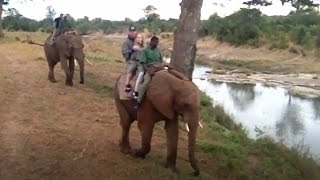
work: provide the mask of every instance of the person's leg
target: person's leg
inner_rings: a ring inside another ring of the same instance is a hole
[[[138,76],[135,84],[133,96],[136,100],[138,97],[138,95],[139,87],[143,80],[144,72],[144,71],[141,65],[138,65]]]
[[[48,42],[51,46],[52,45],[54,40],[57,29],[55,28],[54,27],[53,31],[50,41]]]
[[[136,68],[136,62],[130,61],[128,61],[127,64],[127,73],[125,85],[125,91],[129,92],[130,90],[131,92],[132,88],[130,84],[130,82],[132,79],[133,78],[133,74]]]
[[[151,80],[151,76],[147,73],[146,72],[143,78],[143,83],[141,83],[139,88],[138,89],[138,95],[137,102],[140,104],[142,101],[144,95],[147,89],[148,85]]]

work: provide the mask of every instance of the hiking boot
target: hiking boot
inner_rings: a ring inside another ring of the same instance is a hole
[[[140,104],[138,103],[137,103],[132,107],[137,110],[138,109]]]
[[[129,84],[125,85],[125,89],[123,89],[127,92],[129,92],[133,89],[131,89],[131,86],[132,85]]]
[[[133,91],[133,98],[137,100],[139,95],[139,93],[135,91],[134,93]]]

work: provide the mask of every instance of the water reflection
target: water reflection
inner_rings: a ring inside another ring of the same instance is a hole
[[[244,111],[252,104],[256,96],[256,94],[254,90],[255,85],[249,84],[241,84],[233,83],[229,83],[227,84],[226,84],[229,89],[229,93],[235,105],[239,110]]]
[[[288,102],[284,109],[280,119],[276,124],[276,134],[279,138],[280,139],[284,141],[287,139],[287,140],[291,138],[295,139],[296,136],[301,134],[304,130],[304,124],[303,119],[300,113],[301,113],[301,108],[299,105],[292,101],[292,97],[290,94],[288,97]]]
[[[302,142],[309,146],[312,153],[320,158],[320,143],[318,143],[318,139],[320,136],[320,99],[305,99],[300,97],[292,96],[285,89],[274,86],[268,86],[260,84],[254,84],[256,85],[218,82],[209,80],[201,80],[197,78],[193,80],[201,90],[214,99],[214,103],[222,106],[228,114],[234,117],[235,121],[240,123],[247,129],[249,137],[256,138],[258,134],[255,130],[257,128],[262,130],[265,134],[270,136],[277,140],[285,142],[287,145],[291,146],[299,144]],[[194,73],[194,77],[204,77],[206,71],[210,70],[209,68],[196,66]]]
[[[312,102],[315,115],[314,116],[314,120],[320,121],[320,98],[319,98],[316,100]]]

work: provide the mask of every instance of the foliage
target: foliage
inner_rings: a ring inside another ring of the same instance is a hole
[[[275,48],[280,49],[284,49],[288,48],[290,43],[291,43],[310,49],[315,48],[316,44],[315,44],[318,31],[320,27],[320,16],[318,12],[312,9],[308,9],[292,12],[287,16],[265,16],[257,9],[242,9],[229,16],[222,18],[215,14],[212,15],[208,20],[203,22],[203,29],[207,31],[209,35],[211,35],[221,42],[227,42],[236,45],[248,45],[257,46],[269,44],[271,49]]]
[[[320,46],[319,40],[320,18],[319,12],[310,8],[315,4],[310,4],[310,0],[301,1],[297,0],[290,3],[300,4],[299,10],[292,12],[287,16],[265,16],[257,9],[251,7],[248,9],[244,8],[226,17],[220,17],[216,14],[211,15],[208,20],[204,20],[199,34],[201,37],[209,35],[214,37],[221,42],[226,42],[237,46],[242,45],[248,45],[256,47],[264,45],[272,49],[286,49],[293,44],[309,49],[313,49]],[[85,16],[79,19],[75,19],[70,16],[68,18],[71,26],[82,34],[87,34],[96,31],[101,31],[107,34],[118,32],[123,32],[127,30],[128,26],[134,24],[140,32],[146,29],[152,34],[158,34],[162,32],[174,32],[178,20],[174,19],[164,20],[156,13],[157,9],[150,5],[143,9],[145,16],[136,22],[127,17],[122,21],[113,21],[96,18],[91,20]],[[52,32],[52,22],[56,13],[52,7],[47,7],[47,14],[45,20],[37,21],[25,18],[15,9],[11,9],[6,13],[7,15],[3,20],[3,27],[11,31],[15,30],[34,31],[39,30],[43,32]],[[244,3],[250,6],[269,6],[271,1],[267,0],[251,0]],[[290,1],[282,1],[286,3]]]
[[[49,6],[46,8],[47,10],[46,18],[51,20],[52,21],[53,21],[56,14],[56,13],[53,7],[51,6]]]

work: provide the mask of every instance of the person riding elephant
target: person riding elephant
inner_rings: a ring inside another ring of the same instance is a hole
[[[159,49],[157,48],[159,43],[159,38],[155,36],[153,36],[150,41],[149,46],[142,50],[139,57],[138,57],[140,64],[139,68],[139,72],[135,87],[135,91],[134,91],[133,95],[137,100],[138,104],[140,104],[150,81],[152,76],[154,72],[151,72],[155,67],[156,66],[163,62],[163,58],[161,53]]]
[[[123,56],[124,57],[126,62],[128,62],[130,60],[131,56],[134,51],[133,47],[134,45],[134,41],[136,37],[137,33],[136,28],[134,26],[130,26],[129,29],[128,37],[126,39],[123,43],[121,48],[121,52]]]
[[[67,31],[72,30],[72,29],[71,25],[67,19],[67,15],[66,14],[62,16],[58,21],[58,18],[56,24],[55,22],[55,27],[56,27],[54,31],[53,35],[50,40],[49,43],[51,45],[53,45],[57,37],[61,35],[62,34]]]
[[[40,44],[32,42],[28,42],[31,44],[36,44],[44,47],[45,54],[49,67],[48,80],[53,83],[57,83],[54,74],[54,68],[57,63],[60,62],[61,66],[65,73],[66,77],[65,84],[69,86],[73,86],[73,78],[75,66],[74,58],[78,61],[80,69],[80,84],[84,84],[84,65],[85,55],[83,50],[84,46],[81,36],[77,34],[73,31],[68,31],[57,37],[55,41],[54,45],[49,44],[52,35],[49,36],[44,44]]]
[[[62,34],[64,32],[72,29],[71,25],[68,20],[67,18],[67,14],[66,16],[65,14],[59,24],[59,28],[61,31]]]
[[[182,116],[189,130],[188,135],[188,139],[189,143],[188,147],[189,159],[191,165],[194,170],[194,175],[199,175],[200,171],[195,156],[194,149],[198,124],[201,127],[199,120],[200,102],[200,92],[197,86],[185,76],[178,72],[170,73],[169,70],[161,70],[156,72],[155,72],[146,90],[145,96],[138,109],[134,108],[136,101],[132,99],[123,98],[122,94],[121,84],[124,79],[125,73],[122,74],[117,81],[114,88],[114,96],[116,105],[120,118],[120,123],[122,130],[119,146],[122,153],[129,154],[134,156],[143,158],[150,152],[153,129],[156,122],[163,120],[165,121],[165,128],[167,139],[167,150],[166,167],[176,171],[176,166],[178,135],[179,128],[178,123],[179,116]],[[132,149],[129,140],[129,133],[131,125],[136,119],[141,136],[141,148],[137,149]],[[153,38],[153,42],[156,42],[156,38]],[[152,47],[156,46],[151,43]]]
[[[52,35],[53,33],[53,35],[50,40],[50,44],[53,44],[54,41],[56,36],[60,35],[61,31],[59,27],[59,25],[62,19],[63,19],[63,15],[61,12],[60,16],[54,19],[53,31]]]
[[[139,61],[139,57],[142,49],[143,49],[144,45],[144,39],[142,35],[143,34],[138,33],[136,36],[135,41],[134,39],[134,44],[132,48],[134,50],[132,54],[131,53],[130,58],[127,62],[126,71],[127,69],[127,75],[125,85],[125,91],[128,92],[132,90],[132,88],[130,84],[130,82],[133,78],[137,70],[138,65]]]

